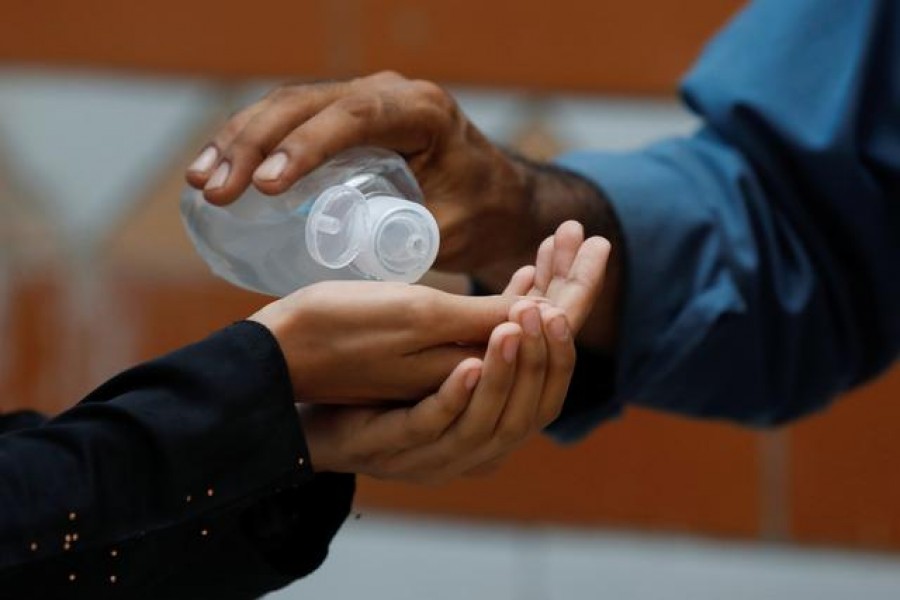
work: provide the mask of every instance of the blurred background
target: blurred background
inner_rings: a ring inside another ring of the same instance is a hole
[[[184,236],[177,209],[184,168],[224,117],[280,81],[346,77],[388,68],[448,85],[474,121],[493,139],[542,159],[572,148],[632,149],[659,137],[691,133],[696,121],[676,102],[677,82],[709,37],[743,4],[735,0],[567,0],[506,3],[469,0],[274,0],[262,3],[159,0],[152,2],[4,0],[0,56],[0,411],[28,407],[52,413],[61,411],[117,370],[196,339],[255,310],[267,299],[231,287],[211,276]],[[472,598],[548,600],[566,598],[900,598],[900,435],[900,372],[896,371],[845,398],[826,413],[789,428],[760,432],[633,409],[572,448],[536,439],[490,478],[424,488],[361,479],[356,511],[336,541],[324,569],[272,598]]]

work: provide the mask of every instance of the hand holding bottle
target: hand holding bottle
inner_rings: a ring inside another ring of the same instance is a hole
[[[544,227],[542,209],[527,201],[528,177],[520,165],[492,143],[467,119],[451,96],[436,84],[386,72],[349,81],[280,87],[231,118],[200,153],[188,171],[186,180],[214,204],[230,204],[252,183],[263,194],[274,195],[287,191],[297,180],[342,151],[359,146],[376,146],[393,150],[406,159],[424,193],[429,208],[440,226],[441,243],[437,265],[444,270],[469,271],[514,256],[523,265],[542,238],[549,234],[559,221]]]
[[[189,188],[182,197],[181,210],[187,230],[198,251],[215,273],[236,285],[270,295],[283,296],[317,281],[370,279],[414,283],[432,266],[438,251],[439,237],[438,225],[424,205],[421,190],[402,157],[390,151],[378,148],[353,148],[337,155],[276,197],[266,197],[253,188],[246,189],[237,201],[225,207],[209,204],[199,191]]]

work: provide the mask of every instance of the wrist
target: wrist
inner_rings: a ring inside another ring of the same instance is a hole
[[[270,303],[246,319],[255,322],[268,329],[277,343],[287,366],[293,392],[295,398],[302,397],[300,382],[303,378],[300,374],[301,367],[299,357],[303,353],[298,351],[297,331],[302,331],[302,328],[297,326],[297,320],[301,311],[295,304],[290,297]],[[285,306],[289,301],[292,307]]]
[[[521,266],[533,262],[538,245],[548,235],[547,226],[539,220],[540,212],[535,204],[536,197],[537,175],[532,166],[513,154],[497,148],[499,167],[495,171],[496,188],[503,202],[508,208],[504,211],[509,215],[503,226],[516,229],[511,236],[497,236],[507,238],[512,241],[503,245],[498,253],[490,259],[468,273],[491,293],[498,293],[503,290],[512,274]]]
[[[541,241],[554,233],[560,224],[568,220],[576,220],[584,226],[585,237],[598,236],[606,238],[613,246],[604,278],[603,289],[579,337],[580,342],[602,352],[612,354],[616,343],[618,315],[624,270],[622,262],[622,238],[617,218],[611,204],[601,189],[591,181],[576,173],[555,164],[536,162],[512,153],[507,153],[508,161],[514,168],[518,196],[517,200],[525,209],[522,221],[522,239],[527,243],[525,248],[518,247],[501,259],[472,272],[472,276],[489,292],[497,293],[503,289],[516,269],[534,261],[537,248]]]

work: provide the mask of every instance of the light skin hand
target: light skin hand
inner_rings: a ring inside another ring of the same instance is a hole
[[[560,225],[555,234],[544,240],[539,247],[534,265],[524,266],[514,273],[503,293],[507,295],[520,296],[526,295],[543,298],[564,311],[573,332],[579,333],[594,308],[596,299],[602,290],[611,247],[606,239],[599,237],[584,238],[584,229],[579,222],[567,221]]]
[[[303,418],[308,437],[312,437],[311,453],[316,464],[316,452],[325,453],[325,463],[318,468],[351,471],[386,478],[420,482],[440,482],[461,475],[478,475],[490,472],[529,437],[553,421],[562,409],[575,361],[573,332],[568,321],[582,322],[602,283],[603,267],[610,245],[602,239],[581,241],[582,231],[578,223],[567,223],[544,246],[538,266],[519,269],[504,292],[512,298],[549,291],[566,307],[517,299],[508,313],[510,321],[494,330],[484,363],[482,380],[467,405],[462,386],[454,384],[455,371],[439,393],[408,409],[367,409],[336,407],[316,407]],[[520,339],[514,370],[497,357],[511,325],[517,325]],[[422,422],[413,415],[432,415],[432,421]],[[477,363],[462,363],[457,369],[476,368]],[[438,404],[449,408],[443,411],[426,407]]]
[[[309,286],[265,307],[250,318],[266,326],[278,341],[287,363],[296,397],[308,402],[363,402],[419,399],[436,390],[461,362],[470,357],[481,357],[484,346],[495,327],[505,321],[516,298],[500,296],[474,298],[449,294],[426,287],[395,283],[355,281],[332,281]]]
[[[546,425],[555,418],[562,406],[575,358],[572,337],[562,310],[520,299],[512,310],[517,321],[500,325],[493,331],[483,362],[474,358],[461,362],[438,392],[409,408],[391,409],[316,406],[303,409],[302,419],[314,467],[321,471],[358,472],[376,477],[423,483],[438,483],[492,466],[521,444],[531,432]]]

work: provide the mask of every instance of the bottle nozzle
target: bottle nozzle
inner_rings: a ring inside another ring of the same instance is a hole
[[[437,224],[430,212],[423,205],[391,196],[378,196],[368,200],[366,208],[369,220],[367,242],[362,245],[353,265],[366,274],[379,279],[392,281],[415,282],[427,272],[435,260],[439,244],[439,233]]]
[[[339,269],[351,264],[364,275],[378,280],[412,282],[421,278],[434,262],[439,247],[439,233],[436,221],[424,206],[401,198],[385,195],[366,198],[357,188],[343,185],[329,188],[318,197],[309,213],[306,236],[309,253],[317,262],[331,269]]]

